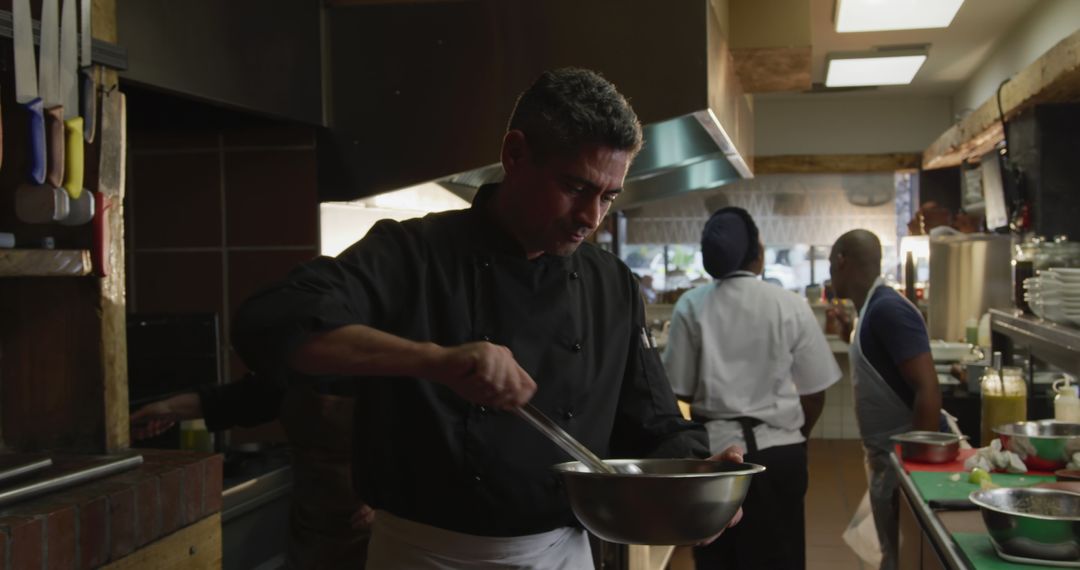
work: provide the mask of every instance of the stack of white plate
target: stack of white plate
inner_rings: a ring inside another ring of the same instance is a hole
[[[1041,272],[1038,276],[1027,279],[1024,283],[1025,298],[1034,313],[1041,318],[1058,323],[1067,323],[1080,326],[1080,268],[1052,268]]]

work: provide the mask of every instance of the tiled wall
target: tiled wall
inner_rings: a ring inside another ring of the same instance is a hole
[[[222,326],[223,382],[239,378],[246,368],[229,348],[230,319],[241,301],[266,284],[281,277],[293,266],[318,254],[318,203],[314,130],[306,127],[285,126],[224,130],[130,132],[127,237],[128,310],[133,313],[176,313],[211,312],[219,315]]]
[[[859,439],[859,430],[856,422],[853,399],[853,393],[848,356],[846,352],[834,352],[843,374],[842,379],[826,390],[826,396],[825,407],[820,418],[811,433],[811,438],[826,439]]]

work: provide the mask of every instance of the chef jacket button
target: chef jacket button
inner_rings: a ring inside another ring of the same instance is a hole
[[[491,342],[491,340],[490,336],[486,335],[484,335],[480,338],[484,341],[487,342]]]
[[[485,414],[488,411],[486,407],[481,405],[482,406],[479,406],[478,410],[481,414]]]
[[[473,478],[476,483],[480,483],[482,479],[480,475],[479,474],[475,474],[473,477]]]
[[[570,279],[572,280],[576,280],[580,277],[579,276],[578,272],[574,271],[573,270],[570,274]]]
[[[580,352],[583,348],[581,343],[579,342],[575,342],[571,347],[574,352]]]
[[[481,262],[481,268],[486,269],[490,268],[491,264],[491,262],[486,260]]]
[[[564,415],[567,420],[573,419],[574,415],[574,414],[573,410],[568,410]]]

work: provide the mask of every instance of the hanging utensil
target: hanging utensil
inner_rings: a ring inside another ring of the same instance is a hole
[[[93,143],[95,136],[97,124],[97,111],[96,107],[97,95],[97,84],[96,75],[92,62],[92,43],[91,10],[92,0],[81,0],[80,9],[79,63],[82,79],[81,115],[84,119],[84,139],[87,144]]]
[[[69,217],[61,222],[66,225],[80,225],[88,222],[94,215],[93,198],[83,189],[84,175],[84,162],[83,119],[79,115],[78,48],[78,35],[75,0],[63,0],[61,18],[60,75],[60,87],[64,121],[65,139],[65,169],[64,188],[72,199],[72,207]]]
[[[38,83],[34,50],[32,21],[29,0],[13,0],[13,15],[16,93],[16,101],[27,109],[30,135],[29,143],[30,179],[33,184],[41,185],[45,179],[45,131],[41,100],[38,95]]]
[[[59,59],[60,41],[59,17],[57,0],[43,0],[41,22],[39,74],[39,89],[44,109],[46,136],[46,181],[52,186],[61,187],[63,183],[65,162],[64,153],[64,115],[60,81]]]
[[[572,457],[579,461],[591,471],[599,473],[641,473],[641,469],[635,465],[623,465],[618,469],[606,463],[565,431],[533,405],[528,403],[521,407],[514,409],[514,412],[547,437]]]

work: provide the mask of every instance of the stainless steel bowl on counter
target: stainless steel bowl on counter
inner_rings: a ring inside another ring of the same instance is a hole
[[[625,544],[692,545],[714,536],[726,527],[745,499],[753,475],[766,469],[761,465],[689,459],[619,459],[605,461],[617,468],[633,464],[642,470],[640,474],[591,472],[578,461],[559,464],[552,467],[560,473],[572,508],[578,519],[591,532],[606,541]]]
[[[1074,453],[1080,452],[1080,424],[1058,422],[1054,420],[1042,420],[1006,424],[993,428],[1002,441],[1003,448],[1019,455],[1029,470],[1053,471],[1065,467]]]
[[[1053,489],[1037,488],[997,488],[971,493],[970,500],[980,508],[984,522],[996,549],[1003,558],[1013,561],[1031,561],[1071,563],[1080,563],[1080,494]]]
[[[946,463],[954,461],[959,455],[959,444],[964,437],[949,433],[926,431],[912,431],[893,436],[891,440],[900,444],[901,458],[906,461],[925,463]]]

